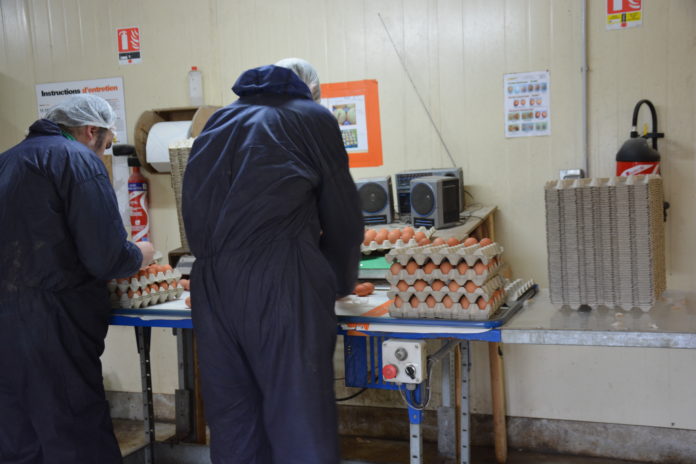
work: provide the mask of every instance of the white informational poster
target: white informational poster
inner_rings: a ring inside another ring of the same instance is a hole
[[[509,138],[518,137],[541,136],[551,135],[550,116],[550,76],[548,70],[538,72],[504,74],[504,114],[505,136]]]
[[[125,102],[122,77],[67,82],[36,84],[36,92],[39,118],[43,118],[51,107],[75,94],[91,94],[99,96],[108,101],[116,113],[115,136],[114,143],[124,144],[128,143],[126,125]],[[112,165],[113,182],[121,215],[125,225],[129,223],[128,196],[127,183],[129,172],[126,159],[121,157],[113,157]],[[111,150],[107,150],[106,154],[111,154]]]
[[[634,27],[642,25],[642,0],[606,0],[607,4],[606,19],[607,17],[606,30],[614,30]]]
[[[336,118],[340,127],[345,148],[348,153],[353,152],[364,152],[368,151],[368,138],[365,99],[365,95],[357,95],[355,96],[350,96],[322,99],[321,104],[330,110]]]

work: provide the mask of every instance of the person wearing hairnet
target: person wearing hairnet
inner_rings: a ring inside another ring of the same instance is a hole
[[[113,138],[114,112],[105,100],[91,95],[77,95],[50,109],[46,116],[31,125],[28,135],[22,142],[0,155],[0,341],[0,462],[4,464],[68,464],[121,463],[121,454],[113,433],[108,403],[105,398],[100,360],[108,325],[110,306],[106,280],[135,274],[143,263],[152,259],[152,246],[129,244],[106,169],[99,158]]]
[[[335,300],[352,292],[357,279],[363,226],[358,194],[348,167],[348,160],[337,121],[327,109],[317,103],[321,92],[316,72],[306,60],[290,59],[243,72],[232,88],[240,99],[215,113],[194,142],[185,173],[182,192],[185,229],[191,250],[196,257],[191,280],[193,324],[197,339],[206,419],[211,430],[211,458],[213,463],[298,464],[338,464],[339,458],[333,370],[336,331]]]

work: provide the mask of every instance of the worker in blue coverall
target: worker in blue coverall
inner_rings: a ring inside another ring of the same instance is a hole
[[[100,360],[108,325],[110,306],[106,280],[135,274],[143,263],[152,259],[152,246],[129,244],[105,166],[99,158],[113,139],[114,111],[104,99],[89,95],[77,95],[50,109],[45,118],[32,123],[26,139],[0,155],[0,344],[0,464],[108,464],[121,462],[121,454],[113,432],[108,404],[105,398]]]
[[[191,282],[193,323],[197,338],[205,413],[211,432],[211,457],[214,464],[334,464],[339,462],[333,368],[336,333],[335,300],[352,292],[356,283],[363,229],[359,200],[336,118],[318,103],[321,88],[315,71],[305,60],[287,59],[273,65],[248,70],[241,75],[231,89],[241,98],[213,115],[193,144],[183,182],[183,213],[187,237],[195,259]]]

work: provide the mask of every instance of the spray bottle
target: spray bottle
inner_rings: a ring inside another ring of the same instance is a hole
[[[131,231],[131,235],[133,242],[150,241],[149,234],[150,230],[149,221],[149,201],[148,197],[149,181],[140,171],[141,164],[136,155],[135,147],[131,145],[123,145],[114,145],[113,152],[114,156],[127,156],[128,165],[131,169],[131,174],[128,179],[128,185]]]

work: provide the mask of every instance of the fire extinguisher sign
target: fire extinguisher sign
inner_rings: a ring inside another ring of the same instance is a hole
[[[642,0],[607,0],[607,30],[623,29],[642,25]]]
[[[133,64],[141,62],[141,49],[139,29],[138,27],[130,27],[117,29],[117,41],[119,64]]]

